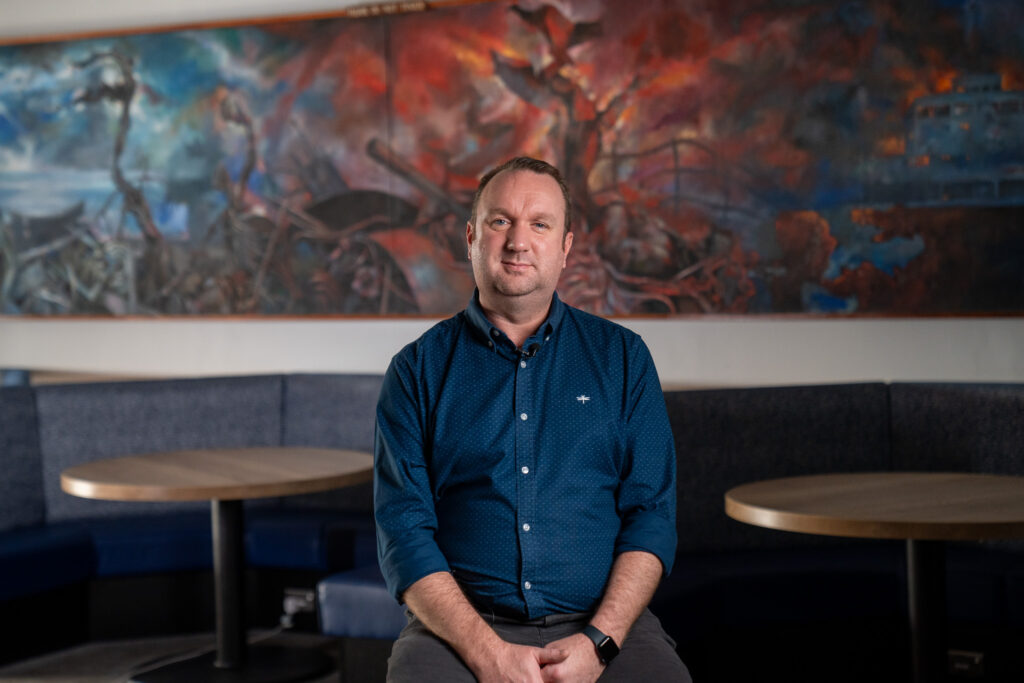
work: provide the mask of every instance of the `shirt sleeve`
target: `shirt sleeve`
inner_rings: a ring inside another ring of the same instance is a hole
[[[425,419],[422,414],[413,371],[407,359],[400,354],[392,362],[385,376],[377,409],[374,456],[374,508],[377,536],[378,560],[389,591],[401,603],[404,591],[419,579],[432,573],[449,571],[448,563],[434,540],[437,524],[427,463],[426,440],[424,436]]]
[[[630,389],[627,406],[626,431],[627,460],[619,493],[619,514],[622,522],[615,548],[616,555],[633,550],[647,551],[659,557],[666,577],[673,567],[677,540],[675,520],[676,506],[676,457],[673,437],[668,419],[663,393],[652,358],[645,344],[638,337],[626,371]]]

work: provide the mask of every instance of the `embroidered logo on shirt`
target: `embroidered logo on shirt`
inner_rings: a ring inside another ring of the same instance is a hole
[[[580,402],[585,405],[585,404],[588,400],[592,400],[588,396],[584,395],[576,396],[576,400]]]

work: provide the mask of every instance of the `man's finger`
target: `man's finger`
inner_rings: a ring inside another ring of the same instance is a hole
[[[538,650],[537,655],[537,661],[542,666],[559,663],[566,660],[569,653],[565,650],[557,648],[546,647]]]

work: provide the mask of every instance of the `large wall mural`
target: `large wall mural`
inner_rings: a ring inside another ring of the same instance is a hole
[[[547,158],[565,171],[577,210],[575,246],[559,289],[565,300],[599,314],[971,315],[1024,313],[1024,4],[1013,0],[939,0],[835,2],[711,0],[533,2],[457,4],[395,13],[359,9],[334,18],[0,46],[0,313],[11,315],[442,315],[462,309],[473,290],[463,233],[477,177],[499,161],[520,153]]]

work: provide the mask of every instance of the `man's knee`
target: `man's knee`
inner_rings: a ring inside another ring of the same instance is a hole
[[[432,633],[415,617],[410,617],[409,623],[403,630],[394,645],[388,661],[388,683],[475,683],[476,679],[451,647]]]
[[[687,668],[676,652],[674,641],[665,633],[656,617],[646,610],[634,625],[624,642],[620,653],[605,670],[599,679],[600,683],[630,683],[636,681],[653,681],[677,683],[691,683],[691,678]]]

